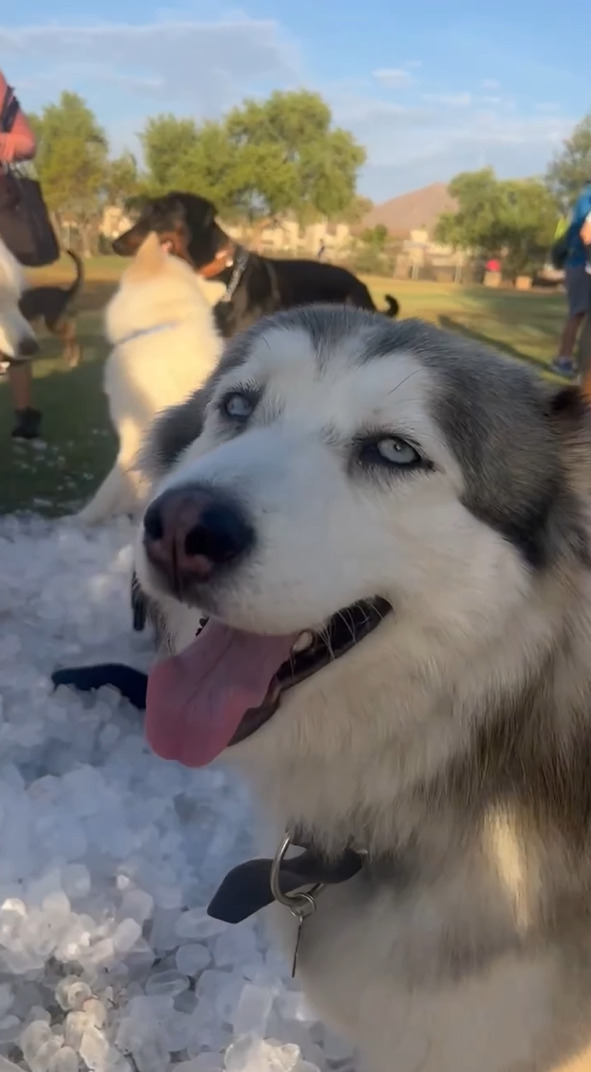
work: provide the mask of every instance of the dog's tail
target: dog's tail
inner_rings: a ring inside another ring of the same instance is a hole
[[[392,296],[386,293],[385,300],[387,304],[387,308],[383,312],[387,317],[392,318],[396,318],[400,309],[399,302]]]
[[[77,253],[70,249],[66,249],[65,252],[70,257],[74,264],[76,271],[75,278],[71,286],[68,290],[68,302],[72,301],[77,295],[83,284],[85,276],[84,267],[82,260]]]

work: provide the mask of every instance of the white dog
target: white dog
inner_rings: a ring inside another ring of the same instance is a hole
[[[138,576],[160,608],[177,654],[155,665],[147,687],[147,736],[158,755],[197,767],[219,756],[243,769],[255,784],[274,832],[275,869],[255,887],[252,869],[228,878],[209,910],[232,921],[270,901],[290,957],[296,948],[297,914],[303,917],[296,973],[321,1012],[360,1046],[374,1072],[585,1072],[591,1069],[591,435],[589,414],[576,388],[555,389],[482,347],[415,321],[394,322],[363,312],[317,307],[276,315],[234,341],[204,392],[157,423],[146,462],[161,484],[145,514],[137,552]],[[283,860],[284,832],[305,854]],[[195,640],[203,612],[210,617]]]
[[[136,455],[145,434],[158,412],[184,399],[203,383],[217,363],[222,347],[222,341],[216,330],[210,304],[196,275],[187,264],[163,250],[155,234],[147,237],[130,266],[123,274],[119,287],[106,309],[106,330],[112,349],[105,366],[104,389],[108,399],[110,416],[119,440],[119,450],[113,467],[90,502],[76,517],[88,525],[101,522],[110,516],[138,511],[145,490],[135,467]]]
[[[34,331],[22,314],[19,307],[19,299],[27,288],[25,274],[21,266],[2,240],[0,238],[0,359],[11,361],[27,360],[38,352],[39,348]]]

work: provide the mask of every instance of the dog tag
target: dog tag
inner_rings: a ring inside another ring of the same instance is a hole
[[[295,977],[299,949],[303,925],[306,919],[316,911],[316,903],[312,894],[297,894],[291,897],[299,902],[297,905],[289,906],[290,911],[297,921],[297,928],[296,939],[292,963],[291,978]]]
[[[297,930],[296,939],[292,963],[291,978],[295,978],[296,972],[299,947],[302,928],[306,917],[301,914],[297,914]]]

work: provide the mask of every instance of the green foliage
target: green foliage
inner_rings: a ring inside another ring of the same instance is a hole
[[[357,176],[366,154],[349,133],[339,128],[331,129],[331,111],[317,94],[300,91],[273,94],[266,102],[247,100],[219,122],[209,122],[199,125],[191,119],[178,119],[168,114],[150,119],[141,135],[147,169],[147,188],[154,193],[176,188],[202,194],[213,201],[222,216],[247,218],[251,221],[293,211],[300,222],[307,223],[319,216],[334,217],[348,210],[354,201]]]
[[[125,151],[118,157],[107,162],[105,169],[104,188],[104,193],[107,203],[123,207],[141,191],[142,184],[138,171],[136,159],[131,152]]]
[[[105,203],[131,207],[143,198],[175,189],[201,194],[213,201],[222,217],[258,223],[291,211],[302,225],[321,217],[361,219],[371,204],[354,194],[358,172],[366,153],[347,131],[332,126],[331,111],[319,95],[305,91],[272,94],[266,101],[247,100],[219,122],[202,122],[166,114],[149,119],[140,135],[146,168],[142,175],[130,151],[109,160],[107,137],[89,108],[76,93],[63,92],[59,101],[46,107],[40,116],[29,116],[38,138],[37,165],[46,200],[58,223],[64,218],[75,221],[81,232],[96,221]]]
[[[104,132],[82,98],[75,93],[63,92],[58,102],[47,106],[40,117],[33,117],[33,125],[38,138],[36,165],[48,205],[57,215],[67,212],[85,221],[96,212],[99,198],[104,186],[107,165],[108,143]]]
[[[448,189],[459,205],[455,213],[442,213],[437,225],[435,235],[438,240],[486,257],[501,255],[504,273],[511,277],[532,272],[542,263],[554,238],[557,218],[557,206],[555,198],[546,185],[535,179],[498,181],[491,167],[474,172],[461,173],[452,180]]]
[[[585,183],[591,179],[591,112],[576,126],[570,138],[564,142],[562,151],[554,157],[549,166],[546,175],[546,184],[559,201],[563,209],[569,208],[580,192]]]
[[[388,238],[388,232],[385,224],[378,224],[373,227],[365,229],[360,236],[360,241],[369,249],[377,253],[384,252]]]

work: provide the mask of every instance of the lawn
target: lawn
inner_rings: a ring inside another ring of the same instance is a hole
[[[70,512],[86,501],[107,471],[115,453],[115,442],[101,388],[101,367],[106,351],[101,332],[101,311],[116,282],[123,263],[116,257],[105,257],[87,264],[87,277],[80,305],[79,336],[83,352],[82,364],[72,371],[65,366],[56,340],[41,333],[42,355],[35,363],[35,404],[44,411],[42,443],[20,444],[10,439],[11,403],[6,381],[0,381],[0,425],[4,442],[0,454],[0,513],[29,509],[52,516]],[[514,357],[543,368],[554,355],[565,311],[564,295],[544,292],[529,293],[428,283],[371,278],[367,280],[378,305],[382,305],[385,291],[397,295],[403,317],[418,317],[492,345]],[[66,281],[71,278],[71,265],[66,261],[47,272],[31,272],[32,281]]]

